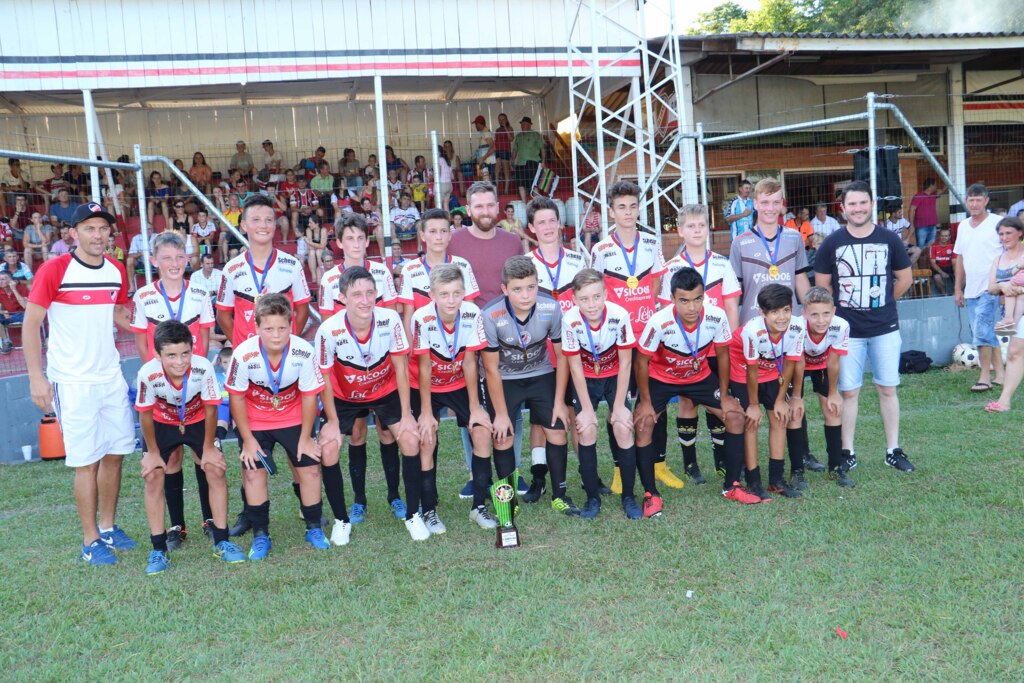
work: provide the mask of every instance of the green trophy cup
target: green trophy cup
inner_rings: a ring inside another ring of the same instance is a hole
[[[518,480],[518,468],[508,476],[498,481],[492,486],[491,494],[496,516],[498,520],[496,548],[503,549],[515,548],[521,546],[520,533],[513,523],[516,510],[516,484]]]

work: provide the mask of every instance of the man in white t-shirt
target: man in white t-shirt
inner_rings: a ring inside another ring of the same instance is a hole
[[[913,264],[915,265],[921,253],[921,248],[910,243],[911,224],[903,215],[902,208],[896,208],[885,221],[885,228],[899,236],[906,248],[907,254]]]
[[[812,232],[827,236],[841,228],[837,220],[827,214],[828,208],[826,204],[817,204],[815,217],[811,219]]]
[[[990,373],[994,374],[994,383],[1001,384],[1003,380],[1003,367],[999,342],[994,329],[999,300],[998,296],[988,293],[988,279],[992,264],[1002,251],[996,228],[1002,217],[988,212],[989,192],[984,184],[976,183],[967,188],[966,201],[969,218],[960,223],[954,248],[955,260],[955,275],[954,294],[956,305],[962,307],[966,306],[972,334],[972,342],[978,349],[981,369],[979,378],[971,390],[980,393],[991,389]]]
[[[400,198],[400,204],[391,210],[390,219],[395,228],[395,234],[398,240],[409,239],[410,235],[414,236],[416,233],[416,224],[420,217],[420,212],[412,203],[412,198],[410,194],[403,192]]]
[[[129,327],[127,284],[123,266],[104,255],[115,218],[94,202],[81,205],[73,217],[71,234],[79,243],[72,253],[50,259],[40,267],[31,291],[23,325],[24,348],[32,402],[44,412],[55,412],[61,427],[67,466],[75,468],[74,495],[83,532],[81,559],[92,565],[109,565],[118,562],[112,551],[128,550],[138,545],[114,524],[120,488],[123,456],[135,450],[134,418],[112,331],[114,324],[127,331]],[[44,317],[49,321],[49,338],[45,376],[41,360],[41,327]]]

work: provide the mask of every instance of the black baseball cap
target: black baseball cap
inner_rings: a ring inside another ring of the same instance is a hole
[[[75,211],[70,222],[72,227],[76,226],[80,223],[92,217],[102,217],[111,225],[116,225],[116,218],[104,209],[100,204],[93,202],[89,202],[79,206]]]

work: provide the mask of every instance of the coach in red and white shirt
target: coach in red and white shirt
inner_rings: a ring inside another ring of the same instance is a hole
[[[134,421],[113,332],[115,323],[124,330],[129,329],[127,283],[124,267],[104,254],[115,218],[96,203],[80,205],[74,214],[71,233],[79,245],[70,253],[47,261],[39,268],[29,298],[23,329],[24,346],[32,400],[44,412],[56,411],[62,430],[67,466],[76,468],[75,495],[83,532],[83,559],[91,563],[113,564],[116,560],[109,552],[112,547],[127,549],[136,545],[116,527],[114,518],[120,487],[122,456],[135,451]],[[46,375],[42,370],[40,329],[45,316],[50,320]]]

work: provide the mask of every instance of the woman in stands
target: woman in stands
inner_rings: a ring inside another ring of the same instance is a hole
[[[173,206],[174,210],[166,229],[177,233],[182,239],[185,245],[185,254],[189,261],[192,271],[198,270],[199,264],[199,256],[196,237],[192,234],[193,219],[185,210],[184,200],[175,200]]]
[[[149,182],[147,188],[147,216],[149,224],[153,223],[155,212],[158,206],[165,222],[165,227],[169,222],[169,204],[171,193],[171,188],[167,184],[163,182],[162,175],[157,171],[153,171],[149,177]]]
[[[193,156],[192,168],[189,171],[189,175],[195,185],[205,194],[209,194],[212,177],[212,169],[208,166],[202,153],[197,151]]]
[[[452,140],[446,140],[443,144],[444,153],[452,169],[453,183],[454,190],[456,194],[463,194],[463,183],[465,179],[462,172],[461,161],[460,157],[456,154]]]
[[[494,134],[495,149],[497,158],[496,167],[496,185],[502,193],[507,194],[511,192],[512,175],[511,160],[512,143],[516,133],[510,124],[507,114],[501,113],[498,117],[498,126]],[[502,189],[501,183],[504,176],[504,185]]]

